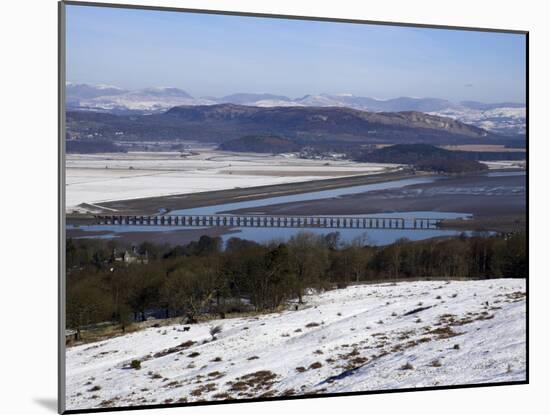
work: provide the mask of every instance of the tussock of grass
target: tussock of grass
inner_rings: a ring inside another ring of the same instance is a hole
[[[403,365],[400,369],[403,370],[414,370],[414,366],[409,362],[407,362],[407,363]]]
[[[430,366],[435,367],[441,367],[442,365],[441,361],[439,359],[435,359],[430,362]]]
[[[316,362],[312,363],[309,367],[309,369],[318,369],[322,367],[323,366],[322,363],[318,362]]]

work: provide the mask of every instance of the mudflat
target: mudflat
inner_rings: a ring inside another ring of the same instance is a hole
[[[77,239],[82,238],[90,239],[99,238],[103,238],[112,239],[124,245],[136,245],[145,241],[161,245],[163,244],[174,245],[184,245],[197,240],[204,235],[212,237],[219,237],[229,234],[239,232],[226,227],[214,227],[202,229],[200,228],[194,229],[178,229],[158,231],[149,231],[115,232],[108,230],[103,230],[93,231],[74,228],[66,230],[67,238],[73,238]]]
[[[513,228],[524,225],[526,213],[526,175],[506,176],[493,176],[481,174],[441,178],[431,183],[416,184],[396,189],[377,190],[364,193],[319,200],[296,202],[242,209],[231,213],[251,213],[281,215],[344,215],[422,211],[454,212],[472,214],[475,222],[471,222],[458,226],[460,221],[447,222],[445,226],[457,227],[470,226],[475,223],[476,227],[481,229],[507,231],[513,223]]]
[[[414,174],[411,170],[404,169],[400,171],[388,173],[363,175],[339,178],[300,182],[276,185],[261,186],[246,188],[236,188],[227,190],[202,192],[126,200],[106,202],[95,205],[95,208],[104,207],[106,212],[110,213],[136,215],[146,215],[159,213],[160,208],[167,211],[246,201],[278,196],[282,196],[308,192],[325,190],[404,179],[419,176],[420,174]],[[77,218],[83,215],[68,215],[68,223]]]

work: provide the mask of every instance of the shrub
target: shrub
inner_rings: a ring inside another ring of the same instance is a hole
[[[133,369],[137,370],[141,369],[141,364],[140,360],[132,360],[130,366]]]
[[[214,340],[216,339],[216,335],[222,332],[222,326],[220,325],[216,325],[218,326],[211,326],[209,332],[212,338],[212,340]]]

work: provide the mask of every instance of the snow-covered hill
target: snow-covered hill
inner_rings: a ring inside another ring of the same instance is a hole
[[[464,123],[476,126],[493,132],[507,135],[520,134],[525,134],[526,130],[526,107],[496,107],[498,108],[480,109],[474,109],[466,108],[458,109],[448,108],[443,110],[430,112],[433,115],[448,117],[455,119]]]
[[[67,100],[67,105],[69,109],[76,108],[92,110],[115,111],[128,111],[157,112],[166,110],[181,105],[207,105],[214,104],[217,102],[206,99],[197,99],[180,89],[168,87],[162,87],[148,88],[130,91],[110,86],[95,86],[84,84],[75,84],[69,83],[66,88]]]
[[[288,311],[260,316],[213,321],[194,325],[186,332],[181,325],[152,328],[104,341],[69,348],[67,352],[67,409],[73,409],[154,404],[357,391],[526,380],[526,322],[525,281],[496,279],[483,281],[409,282],[355,286],[306,297],[306,304],[297,311],[290,305]],[[214,341],[209,334],[209,327],[222,324],[223,330]],[[141,361],[141,369],[133,369],[128,366],[133,359]]]

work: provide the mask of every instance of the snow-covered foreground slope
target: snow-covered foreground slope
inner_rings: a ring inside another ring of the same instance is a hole
[[[524,280],[496,279],[483,281],[417,282],[355,286],[306,297],[306,303],[297,312],[292,305],[288,311],[255,317],[220,320],[194,325],[186,332],[181,325],[152,328],[105,341],[69,348],[67,352],[67,409],[139,405],[325,393],[526,380],[526,309]],[[223,332],[212,342],[209,333],[210,326],[223,324]],[[128,366],[133,359],[141,360],[141,369],[132,369]]]

